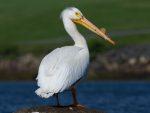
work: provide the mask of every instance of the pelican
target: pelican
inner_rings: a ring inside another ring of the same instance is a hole
[[[115,43],[112,39],[107,36],[104,30],[101,30],[98,28],[84,17],[80,10],[74,7],[70,7],[65,9],[64,9],[61,14],[61,18],[63,22],[65,30],[68,33],[75,43],[74,45],[70,46],[66,46],[59,48],[57,48],[43,58],[39,67],[38,75],[36,79],[37,79],[38,88],[35,92],[37,95],[43,98],[48,98],[52,96],[56,96],[58,106],[60,105],[59,101],[58,94],[66,90],[71,90],[72,95],[73,99],[73,106],[80,106],[77,100],[76,95],[76,91],[75,86],[86,74],[89,63],[89,52],[87,44],[85,39],[78,31],[76,27],[75,23],[83,25],[85,27],[98,35],[109,42],[114,45]]]

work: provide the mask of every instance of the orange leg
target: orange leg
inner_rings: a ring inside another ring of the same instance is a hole
[[[77,100],[76,94],[76,90],[74,86],[72,86],[71,89],[73,101],[73,104],[70,106],[76,107],[80,109],[86,108],[85,107],[79,104]]]
[[[71,89],[72,96],[73,100],[73,104],[74,106],[78,105],[78,103],[76,95],[76,90],[74,86],[72,86]]]

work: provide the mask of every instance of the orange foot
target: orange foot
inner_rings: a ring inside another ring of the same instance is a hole
[[[86,107],[80,104],[74,104],[70,105],[70,107],[74,107],[78,109],[85,109]]]

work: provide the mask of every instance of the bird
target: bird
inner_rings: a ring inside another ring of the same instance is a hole
[[[57,106],[61,106],[59,101],[59,97],[58,94],[67,90],[71,90],[73,102],[72,106],[81,106],[78,101],[77,99],[76,92],[76,86],[82,78],[86,77],[87,69],[88,71],[89,61],[89,52],[86,40],[85,39],[78,31],[76,25],[77,24],[79,24],[90,30],[109,42],[115,46],[115,42],[106,34],[106,30],[104,28],[100,29],[87,19],[85,17],[80,10],[74,7],[68,7],[61,12],[61,18],[63,22],[64,27],[66,31],[73,40],[74,41],[74,45],[61,47],[55,49],[43,58],[40,64],[38,74],[36,79],[37,81],[38,88],[35,92],[37,95],[43,98],[48,98],[52,96],[55,96],[57,100]]]

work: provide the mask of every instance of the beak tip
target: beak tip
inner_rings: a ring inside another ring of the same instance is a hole
[[[112,45],[116,45],[116,42],[114,41],[110,38],[108,38],[108,40]]]

